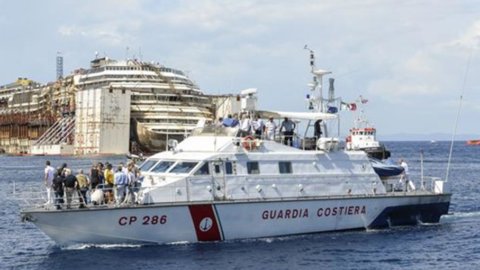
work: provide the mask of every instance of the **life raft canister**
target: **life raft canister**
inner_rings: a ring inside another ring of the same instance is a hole
[[[244,137],[243,136],[242,143],[243,148],[247,150],[248,151],[252,150],[256,148],[256,144],[255,139],[253,136],[249,135]]]

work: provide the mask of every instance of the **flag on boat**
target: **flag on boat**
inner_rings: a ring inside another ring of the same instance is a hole
[[[366,104],[368,101],[369,100],[362,97],[364,96],[360,95],[359,98],[360,98],[360,102],[363,104]]]
[[[356,103],[349,103],[341,102],[340,106],[340,110],[345,111],[345,110],[354,111],[358,108],[357,107]]]

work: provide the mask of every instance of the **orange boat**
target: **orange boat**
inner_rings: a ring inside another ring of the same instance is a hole
[[[480,145],[480,140],[468,140],[466,144],[469,145]]]

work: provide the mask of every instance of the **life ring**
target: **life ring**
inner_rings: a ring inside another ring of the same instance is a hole
[[[350,135],[346,137],[346,141],[347,143],[351,142],[352,137]]]
[[[255,139],[253,136],[249,135],[247,136],[245,136],[242,140],[242,144],[243,148],[244,148],[248,151],[252,150],[256,148],[256,144]]]

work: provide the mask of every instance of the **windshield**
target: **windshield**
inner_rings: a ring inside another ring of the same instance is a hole
[[[174,163],[173,161],[160,161],[151,171],[151,172],[162,173],[167,171]]]
[[[199,163],[197,162],[179,162],[168,172],[173,173],[188,173]]]
[[[140,168],[141,171],[147,171],[151,169],[158,161],[159,160],[147,160],[142,164],[141,164],[139,168]]]

